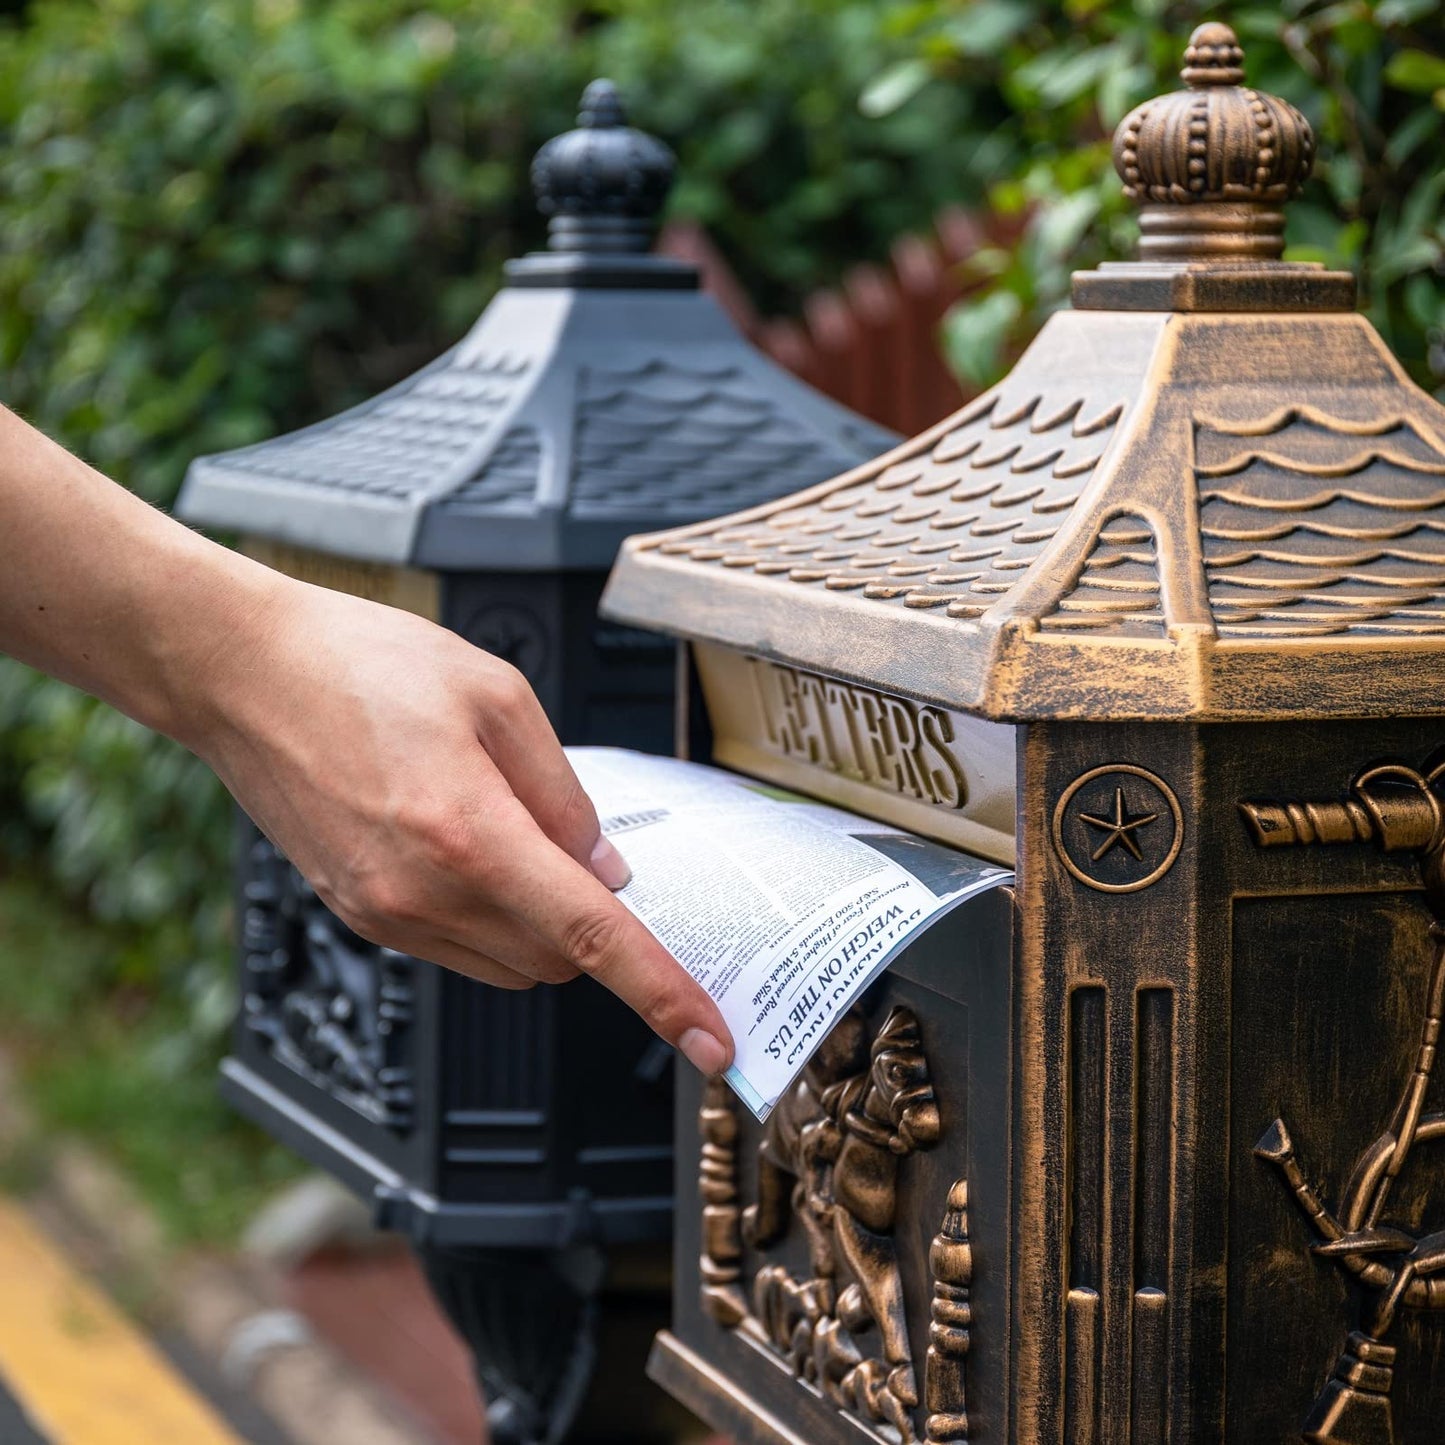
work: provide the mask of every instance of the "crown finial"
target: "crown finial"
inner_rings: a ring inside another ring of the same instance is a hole
[[[1114,134],[1113,158],[1127,196],[1142,203],[1140,257],[1146,260],[1236,259],[1253,261],[1277,259],[1283,254],[1283,203],[1296,193],[1311,170],[1315,145],[1309,123],[1295,108],[1279,98],[1243,87],[1243,52],[1231,28],[1212,21],[1197,27],[1190,39],[1181,76],[1189,88],[1148,101],[1127,115]]]
[[[549,249],[575,253],[646,252],[673,181],[675,158],[661,141],[628,125],[625,110],[613,82],[598,78],[588,85],[579,103],[578,128],[553,138],[540,149],[532,164],[532,181],[538,207],[549,219]]]

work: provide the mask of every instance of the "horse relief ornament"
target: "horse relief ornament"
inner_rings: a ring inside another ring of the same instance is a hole
[[[1385,1341],[1402,1309],[1445,1311],[1445,1230],[1417,1234],[1392,1223],[1387,1210],[1392,1189],[1419,1147],[1445,1140],[1445,1112],[1427,1109],[1445,1005],[1445,756],[1439,753],[1421,770],[1389,762],[1369,768],[1355,778],[1346,797],[1335,801],[1246,802],[1240,806],[1259,846],[1374,843],[1387,851],[1412,851],[1418,856],[1431,925],[1433,955],[1421,1019],[1418,1051],[1387,1129],[1359,1154],[1335,1212],[1308,1179],[1284,1120],[1275,1118],[1255,1147],[1256,1156],[1274,1166],[1315,1233],[1314,1255],[1335,1262],[1362,1289],[1361,1314],[1302,1429],[1307,1445],[1399,1445],[1390,1405],[1397,1347]]]
[[[719,1324],[739,1330],[786,1361],[793,1374],[862,1422],[880,1439],[914,1445],[920,1394],[907,1326],[904,1291],[894,1236],[899,1175],[913,1155],[940,1142],[939,1111],[917,1020],[910,1009],[895,1006],[870,1042],[865,1017],[856,1009],[844,1016],[770,1115],[757,1147],[757,1199],[743,1208],[739,1201],[737,1158],[738,1122],[726,1085],[711,1083],[701,1110],[703,1227],[702,1306]],[[963,1372],[971,1320],[969,1297],[972,1263],[967,1231],[967,1184],[959,1180],[949,1192],[942,1227],[929,1252],[935,1287],[924,1393],[928,1414],[923,1438],[929,1442],[967,1441]],[[806,1242],[808,1275],[799,1279],[783,1263],[763,1262],[753,1275],[749,1299],[742,1284],[744,1247],[765,1254],[797,1228]]]

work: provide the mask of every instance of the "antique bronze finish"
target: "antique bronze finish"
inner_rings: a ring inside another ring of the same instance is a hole
[[[1055,315],[1002,384],[911,442],[835,480],[760,509],[628,542],[603,602],[612,614],[897,693],[989,718],[1235,719],[1435,712],[1439,700],[1432,658],[1445,646],[1445,534],[1429,525],[1445,498],[1445,444],[1440,407],[1411,384],[1366,320],[1352,312],[1351,277],[1254,257],[1218,259],[1219,235],[1245,243],[1307,175],[1313,152],[1304,135],[1277,146],[1284,126],[1242,128],[1256,103],[1304,128],[1289,107],[1213,78],[1235,70],[1191,64],[1196,89],[1143,107],[1123,123],[1115,159],[1181,227],[1216,202],[1241,210],[1235,229],[1171,242],[1171,262],[1127,262],[1075,279],[1076,310]],[[1200,103],[1205,189],[1167,183],[1180,159],[1164,142],[1188,129],[1171,111]],[[1250,156],[1265,182],[1250,201],[1231,178]]]
[[[720,761],[1016,864],[1010,940],[1003,937],[1003,892],[973,900],[903,952],[763,1129],[691,1080],[680,1087],[678,1276],[673,1325],[654,1349],[653,1376],[744,1445],[971,1440],[1031,1445],[1433,1445],[1445,1410],[1445,1157],[1435,1056],[1445,1005],[1445,787],[1435,751],[1445,739],[1445,410],[1413,385],[1353,305],[1353,278],[1281,259],[1282,213],[1314,157],[1307,124],[1289,105],[1247,89],[1233,32],[1211,23],[1191,38],[1181,92],[1139,106],[1116,133],[1115,164],[1143,214],[1142,258],[1075,277],[1074,310],[1053,317],[1007,379],[974,403],[876,461],[771,505],[628,542],[603,601],[612,614],[686,639],[715,727]],[[863,1101],[878,1041],[906,1018],[907,1053],[925,1069],[937,1117],[892,1148],[893,1113]],[[1308,801],[1353,777],[1343,800]]]
[[[691,653],[711,724],[715,762],[893,823],[1001,863],[1014,862],[1015,729],[1001,724],[731,649],[698,642]]]
[[[1076,779],[1060,796],[1052,817],[1053,844],[1066,869],[1080,882],[1104,892],[1134,892],[1150,886],[1165,875],[1177,857],[1183,842],[1183,819],[1177,798],[1167,784],[1147,770],[1126,763],[1093,768]],[[1112,790],[1112,812],[1085,812],[1081,803],[1091,795],[1095,798]],[[1110,859],[1117,847],[1121,856]]]
[[[1305,1426],[1305,1440],[1323,1445],[1339,1442],[1395,1441],[1390,1395],[1397,1350],[1382,1341],[1402,1308],[1445,1311],[1445,1230],[1421,1236],[1381,1222],[1391,1190],[1417,1145],[1445,1140],[1445,1112],[1426,1110],[1445,1013],[1445,807],[1440,799],[1445,782],[1445,759],[1435,758],[1422,772],[1401,764],[1375,764],[1355,778],[1345,799],[1318,802],[1246,803],[1240,805],[1256,843],[1261,847],[1372,843],[1387,851],[1410,851],[1418,855],[1434,955],[1420,1029],[1419,1051],[1387,1130],[1358,1157],[1336,1215],[1307,1180],[1284,1119],[1275,1119],[1255,1147],[1256,1156],[1273,1164],[1320,1240],[1311,1252],[1335,1262],[1369,1291],[1364,1327],[1352,1333]]]
[[[1136,107],[1115,131],[1113,159],[1128,198],[1141,203],[1139,252],[1142,260],[1278,260],[1284,251],[1284,205],[1312,167],[1314,148],[1310,127],[1297,110],[1278,98],[1243,89],[1243,52],[1227,25],[1202,25],[1190,40],[1181,77],[1189,88]]]
[[[700,1117],[704,1140],[700,1186],[704,1204],[701,1306],[712,1318],[775,1352],[796,1377],[869,1426],[888,1425],[905,1445],[917,1442],[911,1414],[920,1403],[895,1242],[898,1175],[910,1155],[938,1143],[941,1123],[916,1018],[906,1007],[892,1009],[870,1046],[865,1020],[856,1010],[845,1016],[771,1114],[758,1144],[756,1199],[738,1215],[737,1103],[721,1083],[709,1084]],[[928,1442],[967,1440],[963,1362],[967,1352],[971,1266],[966,1229],[967,1185],[961,1181],[951,1190],[943,1228],[930,1254],[936,1278],[931,1341],[925,1367]],[[741,1241],[763,1252],[781,1240],[794,1217],[808,1240],[808,1276],[800,1280],[782,1263],[765,1264],[755,1272],[750,1307],[739,1286]]]
[[[934,1276],[934,1295],[925,1368],[925,1403],[929,1413],[925,1425],[925,1445],[945,1445],[970,1439],[966,1406],[966,1365],[973,1319],[969,1291],[973,1268],[972,1252],[967,1230],[968,1181],[959,1179],[950,1190],[942,1224],[930,1247],[929,1264]]]

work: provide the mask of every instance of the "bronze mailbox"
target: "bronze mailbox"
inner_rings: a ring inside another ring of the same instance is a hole
[[[1027,1444],[1433,1445],[1445,1425],[1445,1089],[1434,1079],[1445,973],[1445,410],[1413,385],[1354,306],[1352,277],[1282,261],[1283,205],[1309,174],[1313,144],[1305,119],[1279,99],[1247,89],[1235,35],[1214,23],[1194,32],[1179,91],[1137,108],[1116,132],[1114,162],[1141,211],[1140,259],[1076,277],[1073,310],[1054,316],[1005,382],[921,436],[837,480],[726,519],[631,540],[603,599],[612,616],[686,638],[724,762],[1016,864],[1016,885],[972,901],[908,950],[759,1127],[720,1085],[688,1084],[679,1098],[677,1285],[672,1330],[657,1339],[652,1373],[716,1425],[751,1445],[991,1441]]]

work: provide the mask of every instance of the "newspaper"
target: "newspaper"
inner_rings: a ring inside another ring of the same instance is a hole
[[[715,999],[737,1045],[727,1082],[762,1121],[837,1020],[910,938],[959,903],[1012,878],[1008,871],[922,838],[713,767],[610,748],[568,748],[568,757],[600,816],[603,833],[615,842],[633,870],[632,881],[617,895]]]

